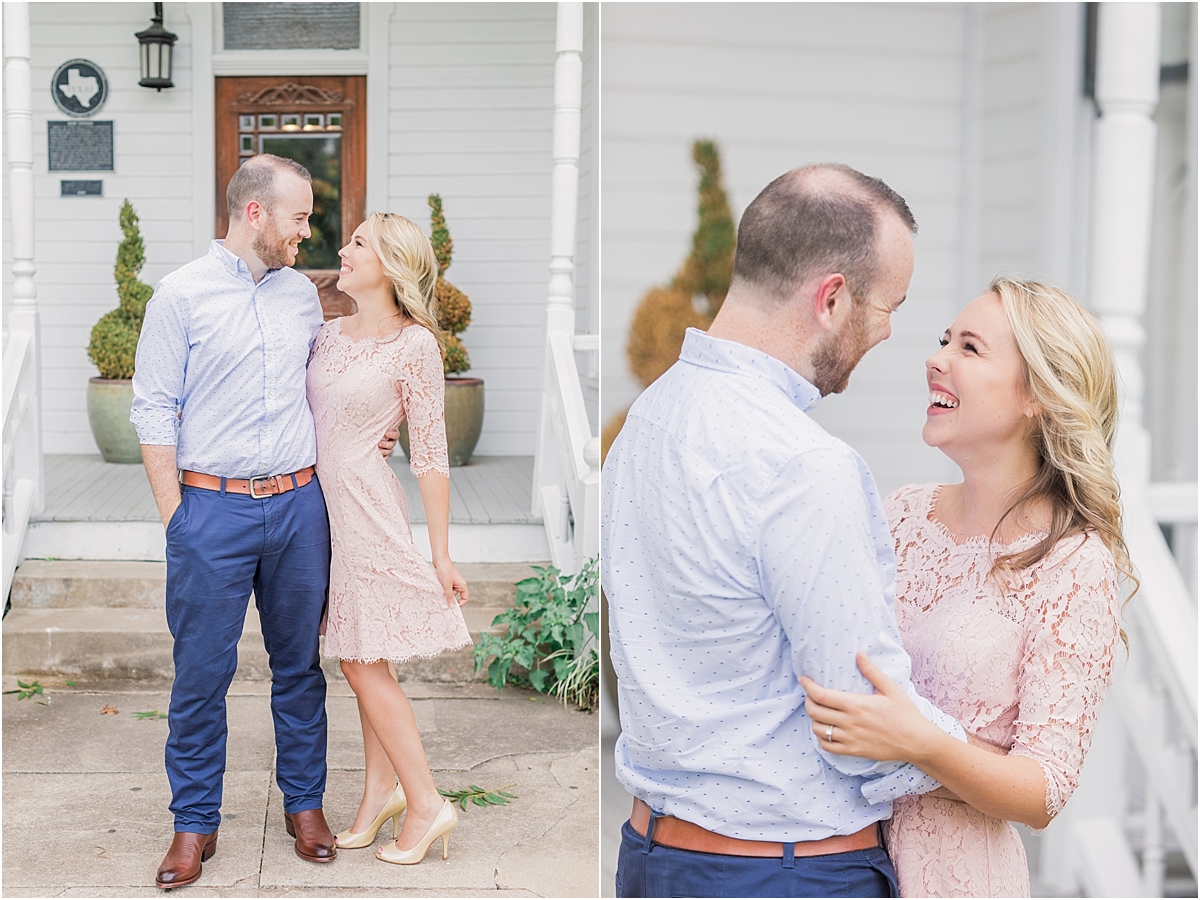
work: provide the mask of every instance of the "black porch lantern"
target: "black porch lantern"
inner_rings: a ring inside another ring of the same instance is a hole
[[[140,45],[140,86],[161,90],[174,87],[171,77],[172,67],[173,46],[178,36],[166,30],[162,25],[163,19],[162,3],[154,3],[155,13],[150,27],[135,35]]]

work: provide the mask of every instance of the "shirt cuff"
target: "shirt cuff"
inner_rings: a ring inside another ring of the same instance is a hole
[[[884,776],[865,782],[861,789],[862,795],[869,803],[874,804],[891,801],[903,796],[928,793],[938,788],[941,784],[912,764],[907,764]]]
[[[153,411],[135,410],[131,412],[130,419],[138,435],[139,443],[150,445],[177,445],[177,432],[176,428],[177,418],[173,410],[169,412],[159,410]]]
[[[929,793],[941,786],[938,781],[925,773],[912,763],[904,765],[888,774],[864,783],[861,789],[863,797],[872,804],[891,801],[903,796]],[[963,742],[967,741],[966,733],[960,723],[951,716],[922,698],[925,715],[941,730]]]

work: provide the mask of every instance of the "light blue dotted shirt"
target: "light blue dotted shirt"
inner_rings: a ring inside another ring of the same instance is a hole
[[[315,286],[308,278],[288,267],[269,271],[256,285],[244,261],[222,247],[222,241],[213,241],[208,254],[161,279],[147,308],[138,345],[133,383],[134,397],[130,419],[142,444],[177,445],[178,468],[237,478],[292,472],[316,462],[316,443],[312,415],[307,402],[305,371],[311,347],[324,320]]]
[[[867,693],[874,690],[857,669],[854,654],[865,649],[939,727],[965,741],[961,725],[915,693],[893,614],[895,563],[889,527],[873,478],[859,455],[808,418],[820,392],[788,366],[760,351],[689,329],[679,361],[639,397],[605,460],[602,482],[602,572],[622,726],[616,749],[617,776],[626,789],[659,811],[740,839],[797,842],[851,833],[889,815],[894,797],[933,790],[938,784],[913,766],[827,754],[816,745],[797,675],[806,674],[824,686]]]

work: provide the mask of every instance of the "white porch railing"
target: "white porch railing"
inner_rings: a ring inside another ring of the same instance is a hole
[[[1126,535],[1143,584],[1129,608],[1131,644],[1128,666],[1113,686],[1111,697],[1119,712],[1135,767],[1140,768],[1144,788],[1141,809],[1125,809],[1124,832],[1131,849],[1140,849],[1140,896],[1163,896],[1166,838],[1163,825],[1168,825],[1194,876],[1197,870],[1197,809],[1196,786],[1197,756],[1197,688],[1196,611],[1172,554],[1146,504],[1126,503]]]
[[[583,5],[577,2],[559,2],[557,16],[553,150],[554,160],[551,206],[551,256],[546,321],[546,335],[540,415],[531,500],[533,512],[542,516],[554,565],[565,573],[576,573],[599,549],[599,439],[591,434],[575,352],[598,352],[599,336],[574,334],[575,317],[573,280],[580,143],[583,31]]]
[[[1197,839],[1197,688],[1196,611],[1177,566],[1145,499],[1125,498],[1125,535],[1142,587],[1125,610],[1130,643],[1128,660],[1119,652],[1117,671],[1078,792],[1043,838],[1041,877],[1045,885],[1065,894],[1082,891],[1096,897],[1163,897],[1167,850],[1179,850],[1195,879]]]
[[[1061,894],[1116,897],[1163,896],[1167,850],[1178,850],[1195,878],[1197,858],[1197,607],[1178,565],[1195,557],[1196,486],[1150,484],[1150,437],[1142,425],[1143,376],[1139,359],[1146,338],[1142,323],[1146,300],[1155,140],[1153,113],[1158,98],[1160,14],[1158,3],[1101,3],[1097,47],[1096,99],[1101,115],[1094,124],[1090,296],[1116,355],[1122,392],[1121,426],[1116,451],[1122,486],[1125,537],[1141,586],[1124,611],[1131,649],[1128,658],[1119,650],[1114,679],[1076,794],[1042,837],[1040,875],[1043,886]],[[1163,536],[1159,522],[1177,527],[1175,557]]]
[[[44,497],[41,432],[40,381],[40,337],[33,264],[34,248],[31,50],[28,2],[8,2],[3,4],[5,125],[9,169],[10,233],[13,262],[12,306],[3,351],[3,531],[3,592],[0,603],[7,597],[31,515],[43,509]]]
[[[0,597],[7,597],[19,559],[30,516],[42,508],[43,486],[38,420],[39,416],[38,367],[36,348],[36,326],[24,330],[16,328],[18,322],[10,322],[10,329],[4,345],[3,382],[3,593]]]
[[[1183,577],[1194,608],[1197,601],[1197,584],[1198,540],[1197,526],[1198,492],[1196,482],[1150,483],[1147,496],[1151,513],[1160,525],[1170,530],[1169,546]]]
[[[584,335],[574,337],[562,332],[553,332],[547,336],[540,439],[536,458],[534,489],[538,498],[554,565],[564,572],[578,572],[586,560],[599,552],[599,481],[600,447],[598,438],[591,435],[580,381],[574,358],[575,350],[590,349],[587,344],[598,342],[594,336]]]

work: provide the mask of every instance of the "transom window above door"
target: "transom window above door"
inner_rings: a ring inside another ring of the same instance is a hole
[[[222,4],[224,49],[233,50],[331,49],[340,50],[355,49],[360,46],[360,4],[355,2],[236,2]]]

